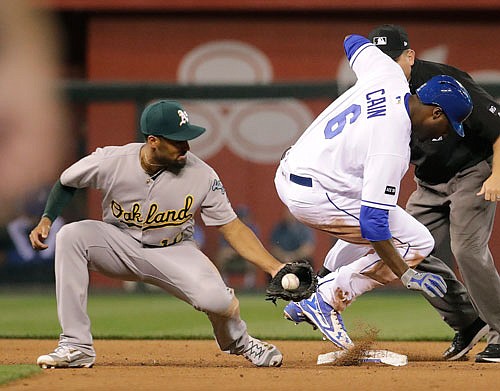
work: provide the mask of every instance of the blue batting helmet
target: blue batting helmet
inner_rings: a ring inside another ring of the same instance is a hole
[[[473,108],[471,97],[465,88],[457,80],[450,76],[444,75],[439,75],[433,77],[415,91],[422,103],[434,105],[441,107],[457,134],[464,138],[464,132],[462,122],[466,120],[471,113]]]

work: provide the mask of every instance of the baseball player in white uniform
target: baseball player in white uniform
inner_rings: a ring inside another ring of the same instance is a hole
[[[40,251],[48,247],[44,244],[52,222],[71,198],[76,189],[89,187],[99,189],[102,194],[102,221],[86,220],[68,224],[59,231],[56,241],[55,262],[57,309],[62,331],[58,346],[54,352],[39,357],[37,363],[42,367],[90,367],[96,362],[90,326],[90,321],[86,311],[90,269],[117,279],[147,282],[157,286],[206,313],[212,325],[216,340],[221,350],[243,356],[257,366],[281,366],[283,356],[276,347],[248,335],[246,324],[239,316],[239,304],[232,289],[226,286],[214,264],[198,248],[193,238],[194,214],[199,209],[205,225],[218,227],[226,240],[245,258],[273,276],[283,265],[268,252],[250,229],[239,220],[233,210],[221,181],[213,169],[189,151],[188,141],[201,135],[206,129],[190,124],[186,110],[176,101],[158,101],[147,106],[141,116],[141,130],[147,142],[100,148],[75,163],[64,171],[52,189],[42,218],[30,235],[32,246]]]
[[[409,144],[412,134],[422,140],[444,136],[450,129],[461,130],[461,123],[471,112],[472,104],[466,90],[452,78],[441,76],[432,79],[414,95],[410,94],[408,83],[400,66],[363,37],[351,34],[344,42],[345,51],[358,80],[354,86],[339,97],[318,116],[294,145],[284,154],[275,177],[276,188],[280,198],[298,220],[312,227],[330,233],[339,239],[326,257],[325,266],[333,272],[319,280],[319,290],[308,299],[289,303],[285,308],[285,317],[296,322],[306,321],[318,327],[327,338],[341,348],[349,348],[352,344],[339,313],[360,294],[399,278],[407,288],[422,291],[431,296],[442,296],[446,291],[446,284],[440,276],[430,273],[418,273],[411,269],[432,251],[434,242],[429,230],[397,205],[401,179],[407,170],[410,156]]]

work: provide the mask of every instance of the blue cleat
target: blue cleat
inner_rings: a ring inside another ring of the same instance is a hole
[[[299,321],[305,320],[314,325],[322,332],[325,337],[339,347],[343,349],[351,348],[353,344],[345,328],[341,315],[322,299],[320,293],[316,292],[308,299],[303,300],[298,303],[291,303],[285,307],[285,318],[287,315],[294,321],[303,317],[307,318]],[[296,304],[297,310],[290,304]]]
[[[284,313],[284,318],[293,322],[296,324],[303,322],[304,322],[310,323],[314,330],[317,329],[316,325],[310,321],[309,320],[302,312],[302,310],[298,304],[299,303],[291,301],[288,305],[286,305],[283,311]]]

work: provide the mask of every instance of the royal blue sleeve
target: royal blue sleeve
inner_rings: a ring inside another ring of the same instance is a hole
[[[381,241],[390,239],[392,236],[389,227],[388,217],[389,211],[387,210],[374,208],[362,205],[360,211],[360,225],[362,237],[370,241]]]
[[[366,38],[365,37],[358,35],[354,34],[346,37],[344,41],[344,48],[348,61],[350,61],[355,52],[362,46],[371,42]]]

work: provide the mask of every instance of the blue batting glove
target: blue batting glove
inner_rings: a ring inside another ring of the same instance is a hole
[[[401,277],[401,281],[408,289],[412,290],[416,290],[425,292],[428,296],[433,297],[443,297],[447,290],[447,286],[445,282],[442,277],[436,274],[430,273],[421,273],[409,268]]]

